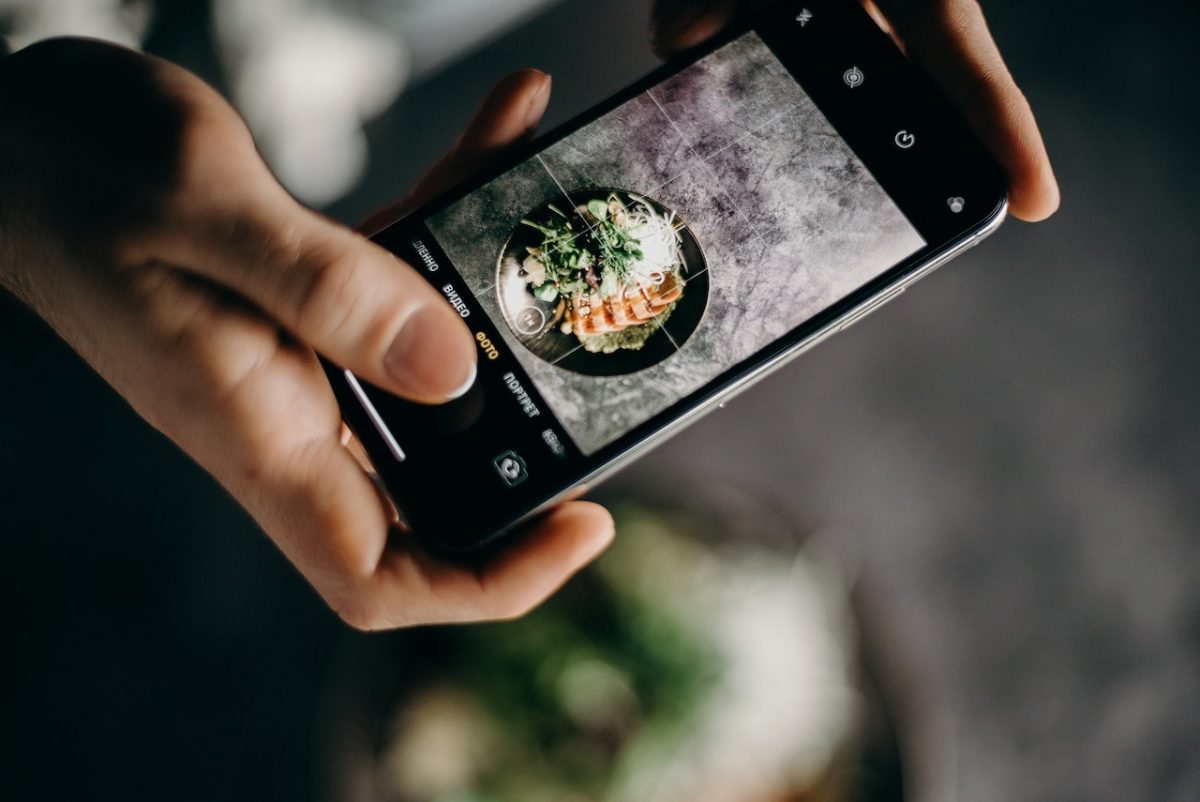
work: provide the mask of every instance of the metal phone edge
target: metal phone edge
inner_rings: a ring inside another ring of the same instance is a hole
[[[683,429],[722,407],[735,397],[847,327],[847,323],[856,323],[872,314],[902,294],[906,289],[972,248],[997,231],[1007,217],[1009,203],[1006,197],[992,217],[979,229],[952,244],[898,281],[881,289],[790,348],[736,380],[702,405],[680,416],[635,446],[577,482],[572,487],[531,511],[522,521],[534,517],[599,484],[659,446]]]

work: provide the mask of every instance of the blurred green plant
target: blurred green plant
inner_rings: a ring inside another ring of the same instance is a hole
[[[670,590],[681,582],[672,572],[685,571],[695,560],[679,559],[679,552],[699,549],[646,510],[630,505],[616,510],[622,535],[595,569],[584,573],[536,612],[518,622],[433,630],[420,667],[423,680],[416,683],[409,697],[415,700],[430,686],[450,688],[490,725],[472,724],[487,747],[464,752],[459,787],[440,789],[419,802],[527,802],[606,799],[622,766],[646,764],[687,734],[693,715],[722,672],[722,662],[715,647],[678,608]],[[421,751],[435,746],[431,741],[423,745],[421,731],[401,725],[394,748]],[[654,586],[647,587],[643,579],[648,557],[656,565]],[[632,564],[640,565],[641,571],[626,570]]]

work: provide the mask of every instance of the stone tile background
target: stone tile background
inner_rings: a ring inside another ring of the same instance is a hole
[[[518,221],[536,207],[572,191],[594,187],[620,188],[649,195],[680,214],[700,241],[709,264],[710,298],[700,325],[671,358],[638,372],[614,377],[585,376],[547,363],[525,349],[505,326],[501,332],[571,436],[585,453],[595,451],[678,401],[920,248],[924,242],[759,37],[750,33],[558,143],[430,219],[430,229],[492,317],[502,320],[493,287],[498,254]]]

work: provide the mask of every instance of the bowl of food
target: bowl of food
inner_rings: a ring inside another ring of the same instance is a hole
[[[561,368],[589,375],[620,375],[645,369],[673,355],[697,329],[709,299],[707,263],[697,238],[677,213],[645,194],[610,188],[589,188],[568,193],[569,198],[541,204],[517,223],[498,259],[496,286],[502,315],[517,339],[537,356]]]

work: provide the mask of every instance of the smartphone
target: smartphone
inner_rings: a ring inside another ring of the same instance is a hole
[[[373,239],[421,272],[469,325],[478,346],[479,376],[467,395],[438,407],[405,402],[330,363],[326,368],[347,420],[371,456],[380,482],[419,541],[441,554],[469,555],[501,540],[529,519],[626,464],[776,368],[867,315],[998,227],[1007,209],[1005,176],[955,110],[854,1],[776,2],[684,60],[666,66],[591,111],[535,142],[507,163],[374,234]]]

